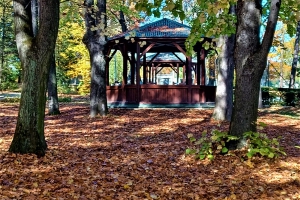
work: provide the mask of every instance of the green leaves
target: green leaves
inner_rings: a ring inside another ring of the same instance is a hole
[[[198,159],[202,160],[206,158],[212,160],[216,154],[226,154],[230,150],[226,146],[227,143],[233,140],[238,140],[239,138],[235,136],[230,135],[226,132],[222,132],[214,129],[210,135],[205,131],[203,131],[200,138],[196,139],[193,134],[188,134],[187,136],[192,144],[194,145],[194,148],[188,148],[185,153],[190,155],[195,154]],[[266,134],[255,132],[250,131],[243,134],[243,136],[248,142],[248,151],[246,155],[250,160],[254,156],[258,155],[272,159],[277,157],[281,154],[286,155],[279,145],[278,138],[269,139]],[[266,126],[266,124],[261,123],[260,126]],[[300,148],[300,146],[295,146],[296,148]]]
[[[265,157],[271,158],[276,158],[280,155],[278,154],[286,155],[284,151],[282,151],[279,145],[278,139],[276,138],[270,139],[264,134],[256,132],[252,132],[250,131],[245,133],[244,132],[244,137],[248,139],[249,139],[249,146],[248,153],[246,154],[248,158],[251,158],[257,154],[258,154]]]
[[[228,141],[237,139],[237,137],[229,135],[228,134],[227,132],[223,132],[216,130],[214,130],[210,136],[209,138],[207,132],[208,131],[203,131],[201,135],[203,136],[197,140],[192,133],[187,135],[191,143],[192,143],[199,148],[190,148],[186,149],[186,154],[196,154],[196,157],[202,160],[206,158],[212,160],[214,159],[214,155],[217,154],[221,153],[223,154],[228,152],[228,148],[225,146]]]

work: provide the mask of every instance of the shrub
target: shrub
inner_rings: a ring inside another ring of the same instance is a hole
[[[190,148],[186,149],[186,154],[195,154],[196,158],[203,159],[207,158],[211,160],[215,157],[216,154],[225,154],[229,151],[226,145],[230,141],[239,139],[238,137],[230,135],[226,132],[221,132],[215,129],[209,137],[206,131],[203,132],[201,137],[197,140],[192,134],[188,134],[187,138],[188,137],[190,141],[194,146],[194,148]],[[271,159],[279,157],[279,155],[286,155],[282,148],[279,145],[278,138],[269,139],[266,134],[255,132],[247,132],[242,135],[247,141],[247,147],[246,145],[247,151],[246,155],[250,160],[254,156],[261,156],[266,157]]]

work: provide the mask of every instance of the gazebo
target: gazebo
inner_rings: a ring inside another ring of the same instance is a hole
[[[107,77],[107,97],[108,101],[111,105],[146,104],[153,104],[176,105],[180,104],[196,106],[202,104],[215,101],[215,96],[216,86],[205,86],[205,60],[207,52],[202,45],[206,41],[210,42],[211,38],[203,38],[203,42],[199,42],[193,47],[196,54],[196,58],[192,58],[186,53],[185,42],[192,28],[185,25],[169,19],[165,18],[154,22],[150,23],[122,34],[109,38],[108,43],[108,57],[106,65]],[[109,62],[116,52],[120,51],[123,58],[123,79],[121,84],[117,85],[112,85],[109,81]],[[164,67],[171,67],[177,74],[177,82],[169,85],[159,85],[155,80],[157,73]],[[183,68],[182,72],[183,80],[178,83],[180,68]]]

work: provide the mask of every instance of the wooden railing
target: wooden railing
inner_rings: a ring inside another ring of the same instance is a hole
[[[214,102],[215,98],[216,86],[203,86],[193,85],[189,86],[185,85],[146,85],[141,85],[138,89],[136,85],[114,86],[107,86],[107,96],[108,102],[115,102],[138,103],[165,104],[192,104],[210,102]]]

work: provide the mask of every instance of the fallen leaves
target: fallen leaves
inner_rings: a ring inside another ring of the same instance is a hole
[[[217,155],[214,161],[204,160],[200,161],[184,154],[186,148],[190,145],[187,135],[192,134],[199,137],[203,131],[216,129],[224,131],[228,129],[228,123],[209,120],[213,110],[189,109],[111,109],[109,115],[104,118],[89,119],[88,105],[64,104],[61,108],[62,116],[47,116],[45,122],[45,129],[46,137],[49,148],[44,158],[38,158],[33,155],[15,155],[7,152],[12,138],[18,109],[16,105],[1,104],[0,117],[0,199],[139,199],[228,199],[300,199],[299,175],[300,169],[300,150],[294,147],[300,140],[299,132],[300,128],[298,119],[276,114],[273,110],[269,112],[260,112],[259,121],[269,124],[263,131],[271,137],[282,136],[283,145],[288,156],[274,162],[257,158],[247,161],[243,161],[236,155],[238,151],[226,156]]]

